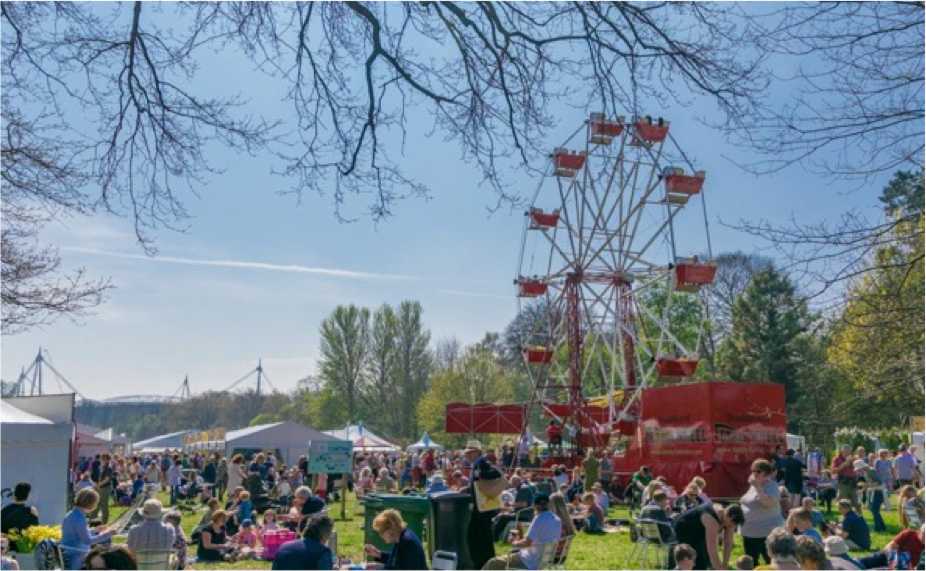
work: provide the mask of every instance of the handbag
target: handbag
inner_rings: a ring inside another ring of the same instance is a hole
[[[478,512],[486,512],[500,509],[502,504],[501,499],[501,494],[508,486],[507,480],[503,477],[489,479],[480,479],[475,481],[476,505]]]

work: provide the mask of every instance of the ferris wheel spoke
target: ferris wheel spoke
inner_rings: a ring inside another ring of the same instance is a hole
[[[639,258],[643,256],[662,234],[666,227],[671,225],[671,223],[674,218],[681,209],[681,206],[670,211],[669,218],[663,222],[659,228],[640,249],[636,254]],[[673,255],[673,263],[676,261]],[[675,250],[673,246],[673,254]]]
[[[565,207],[568,203],[567,200],[567,196],[563,191],[561,182],[558,185],[561,202],[564,207],[561,212],[565,226],[566,231],[569,242],[570,250],[572,255],[565,258],[568,260],[578,261],[579,258],[575,241],[575,234],[569,214],[569,209]]]
[[[633,226],[629,233],[629,236],[625,245],[625,250],[630,251],[635,240],[644,211],[646,206],[649,202],[650,197],[659,186],[660,180],[656,173],[655,166],[650,172],[648,180],[645,187],[645,192],[641,195],[638,203],[632,206],[632,210],[628,215],[628,220],[633,219]],[[658,232],[653,236],[659,236]]]
[[[637,308],[652,321],[661,332],[663,334],[676,345],[676,348],[683,353],[686,354],[691,353],[678,338],[673,334],[671,332],[668,325],[658,316],[654,314],[644,305],[638,304]]]
[[[550,263],[548,264],[548,277],[561,274],[564,270],[559,270],[553,274],[549,273],[552,268],[552,258],[554,257],[554,253],[558,254],[566,264],[565,268],[572,268],[574,264],[573,261],[574,259],[570,257],[568,253],[564,251],[560,245],[556,242],[555,237],[550,237],[545,231],[542,236],[547,240],[551,247]]]

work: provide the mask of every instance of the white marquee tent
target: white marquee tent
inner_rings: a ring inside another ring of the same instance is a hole
[[[427,432],[425,431],[420,440],[407,447],[407,450],[414,452],[431,449],[434,450],[444,450],[443,446],[433,441]]]
[[[66,511],[70,448],[74,434],[73,416],[74,394],[7,398],[0,400],[0,487],[11,488],[21,481],[27,481],[33,486],[29,501],[37,507],[41,524],[60,524]]]
[[[256,450],[277,450],[285,464],[294,465],[298,460],[300,456],[308,454],[309,442],[314,441],[325,441],[336,440],[332,436],[309,427],[290,421],[280,422],[249,427],[227,432],[225,439],[225,450],[226,456],[230,456],[237,450],[247,451]]]
[[[369,430],[362,424],[357,425],[349,425],[342,429],[325,431],[325,433],[334,438],[340,440],[352,441],[354,452],[383,452],[387,453],[398,452],[401,450],[399,447]]]

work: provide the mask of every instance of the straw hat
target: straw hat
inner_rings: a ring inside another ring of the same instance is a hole
[[[144,519],[161,519],[163,512],[163,507],[161,502],[157,499],[150,499],[145,501],[142,507],[137,511]]]
[[[467,442],[464,452],[465,453],[473,451],[477,451],[482,452],[482,445],[478,440],[472,439]]]

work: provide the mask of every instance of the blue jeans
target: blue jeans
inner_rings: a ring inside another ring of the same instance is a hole
[[[886,530],[886,526],[880,512],[881,507],[884,502],[884,490],[869,490],[869,498],[868,507],[872,514],[874,531],[880,532]]]

